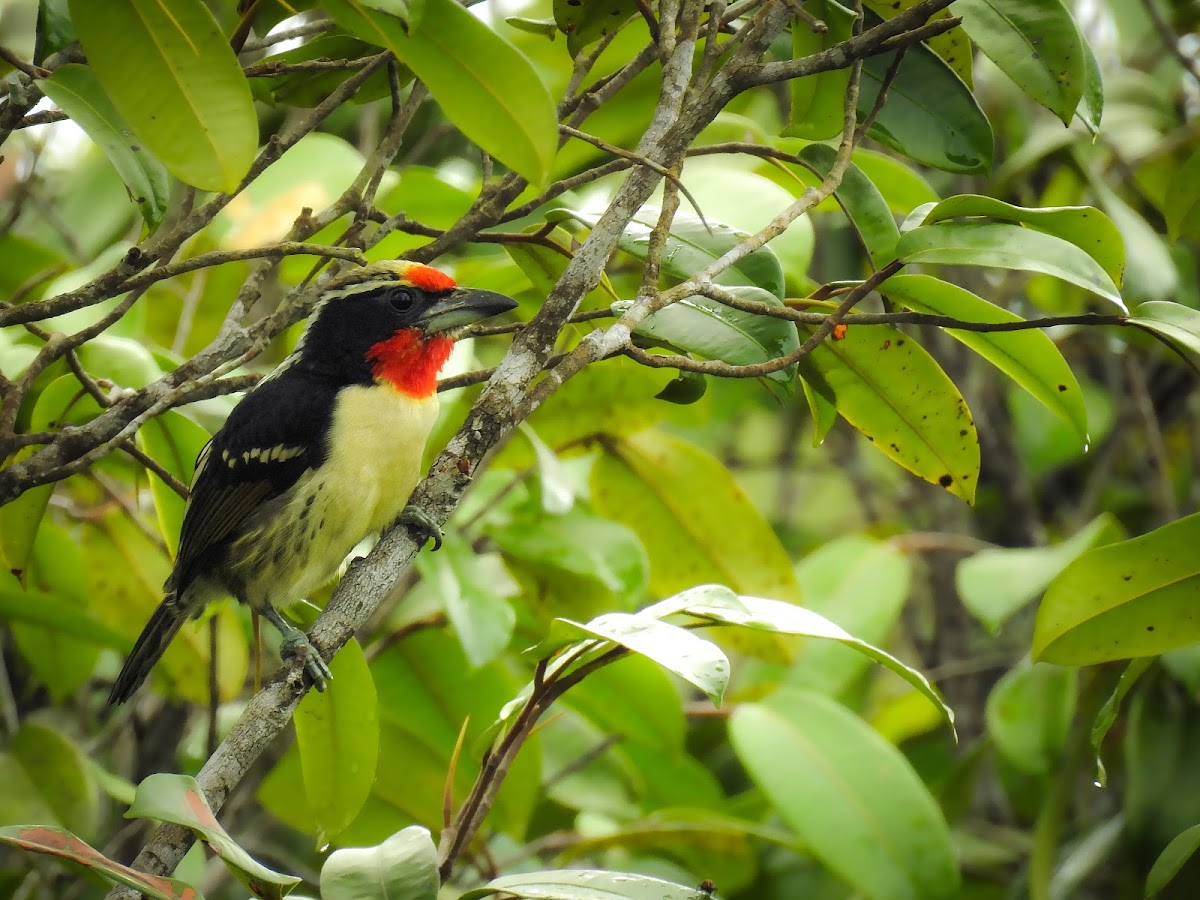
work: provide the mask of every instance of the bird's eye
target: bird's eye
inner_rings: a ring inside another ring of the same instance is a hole
[[[390,292],[389,297],[389,302],[392,308],[398,312],[404,313],[410,311],[416,303],[416,297],[415,292],[408,288],[398,288]]]

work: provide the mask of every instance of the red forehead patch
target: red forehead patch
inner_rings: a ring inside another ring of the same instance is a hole
[[[413,264],[404,271],[404,277],[416,287],[432,292],[441,292],[450,290],[456,287],[455,281],[449,276],[439,270],[420,264]]]

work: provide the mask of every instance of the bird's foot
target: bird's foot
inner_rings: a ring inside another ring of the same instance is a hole
[[[397,521],[416,530],[427,539],[431,539],[433,543],[432,552],[440,549],[443,543],[444,533],[441,527],[429,514],[419,507],[410,504],[403,509]]]
[[[314,689],[323,693],[328,682],[333,677],[331,671],[320,653],[303,632],[294,630],[283,638],[280,649],[280,654],[283,659],[296,658],[303,661],[304,670],[312,682]]]
[[[305,633],[291,625],[273,608],[269,608],[261,613],[281,634],[280,656],[284,659],[298,659],[302,661],[304,670],[309,677],[315,689],[319,692],[324,692],[327,682],[334,677],[318,649],[314,646]]]

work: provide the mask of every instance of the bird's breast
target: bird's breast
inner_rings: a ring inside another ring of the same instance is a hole
[[[364,520],[363,535],[380,530],[392,522],[404,507],[420,476],[420,466],[425,446],[438,414],[437,393],[421,398],[415,398],[384,385],[348,387],[340,393],[335,410],[322,487],[329,509],[345,509],[347,518]]]

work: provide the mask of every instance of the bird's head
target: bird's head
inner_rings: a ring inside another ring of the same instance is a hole
[[[516,301],[498,293],[459,287],[448,275],[436,269],[408,261],[385,261],[354,269],[329,283],[302,342],[301,356],[310,367],[331,366],[350,381],[383,383],[413,397],[426,397],[435,393],[437,375],[449,356],[456,335],[462,327],[516,308]]]

